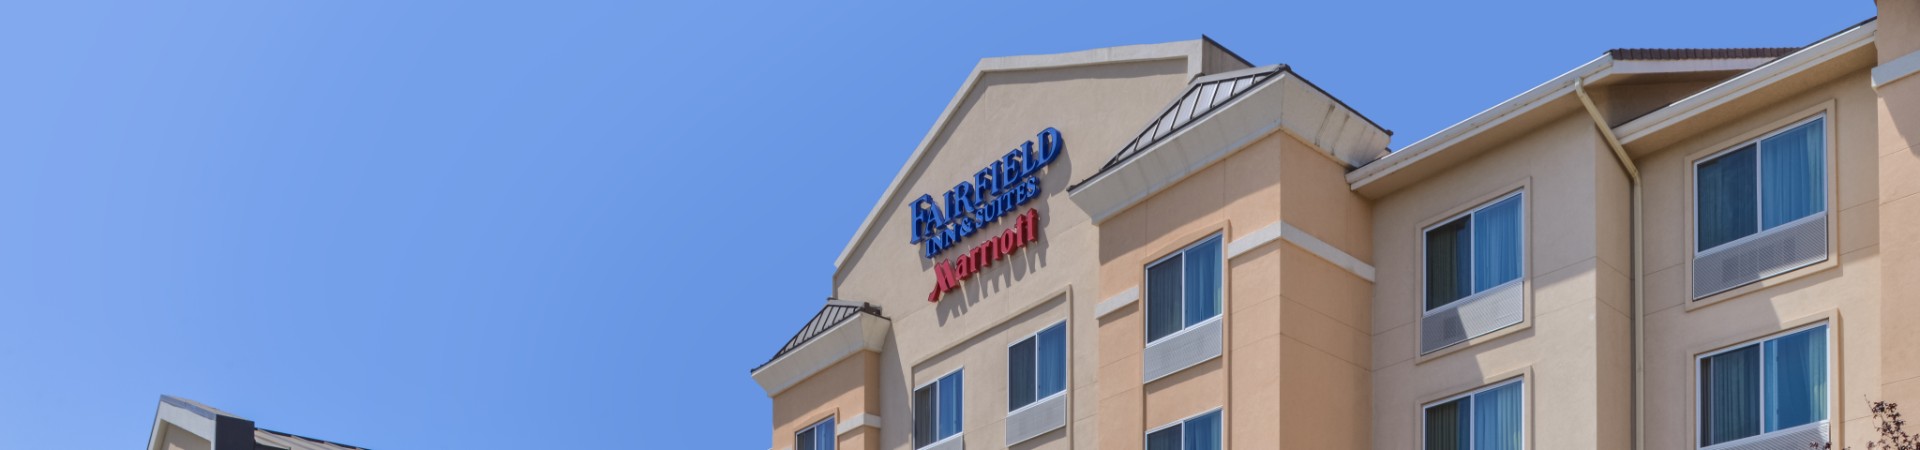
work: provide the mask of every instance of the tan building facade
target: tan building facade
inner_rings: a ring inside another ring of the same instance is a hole
[[[770,449],[1053,449],[1787,449],[1825,442],[1862,448],[1875,432],[1867,400],[1920,401],[1920,330],[1903,323],[1920,313],[1920,75],[1920,5],[1882,1],[1880,16],[1802,48],[1614,50],[1443,131],[1388,152],[1389,131],[1284,65],[1255,66],[1208,39],[981,61],[839,257],[829,303],[753,375],[773,401]]]

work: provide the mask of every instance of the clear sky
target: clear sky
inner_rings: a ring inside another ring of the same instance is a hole
[[[766,449],[770,403],[748,375],[809,318],[829,291],[833,260],[978,58],[1192,39],[1205,33],[1257,64],[1284,63],[1396,133],[1393,147],[1403,146],[1617,47],[1800,46],[1872,16],[1872,0],[1739,1],[1463,2],[1264,1],[1238,5],[1167,1],[1064,5],[999,2],[884,2],[866,5],[789,2],[231,0],[170,2],[62,0],[0,4],[0,449],[129,449],[144,446],[161,393],[196,399],[280,430],[380,449],[639,448]]]

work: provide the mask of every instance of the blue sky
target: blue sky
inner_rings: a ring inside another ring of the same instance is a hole
[[[552,2],[297,0],[115,2],[68,0],[0,4],[0,406],[0,449],[125,449],[143,446],[161,393],[197,399],[276,429],[380,449],[597,448],[767,448],[770,403],[746,374],[781,345],[828,295],[832,261],[978,58],[1191,39],[1207,34],[1257,64],[1285,63],[1394,132],[1396,149],[1617,47],[1801,46],[1873,15],[1872,1],[1617,1],[1563,6],[1558,2],[1314,2],[1059,4],[984,2],[839,4],[594,1]]]

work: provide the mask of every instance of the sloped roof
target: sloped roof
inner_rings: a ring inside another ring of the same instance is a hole
[[[814,317],[810,320],[777,352],[765,362],[749,371],[756,371],[791,352],[803,346],[808,342],[832,329],[836,326],[860,314],[867,314],[883,318],[879,307],[866,303],[856,303],[837,300],[829,300]]]
[[[364,448],[270,430],[260,428],[256,428],[254,435],[257,446],[283,450],[368,450]]]
[[[1770,48],[1634,48],[1610,49],[1607,54],[1617,61],[1632,60],[1677,60],[1712,59],[1778,58],[1802,49],[1798,47],[1772,47]]]
[[[1212,112],[1215,107],[1225,104],[1286,69],[1286,65],[1270,65],[1196,78],[1182,95],[1176,98],[1132,140],[1124,146],[1097,171],[1086,179],[1091,180],[1119,165],[1139,152],[1183,129],[1187,124]],[[1084,180],[1069,188],[1084,184]]]
[[[209,421],[209,425],[223,429],[215,434],[225,433],[224,428],[231,426],[241,427],[242,432],[250,429],[254,443],[253,447],[257,450],[369,450],[364,447],[360,447],[282,432],[258,428],[253,421],[190,399],[168,395],[161,395],[162,409],[174,407]],[[156,433],[161,422],[156,418]],[[224,443],[219,448],[229,448]],[[158,443],[150,442],[149,448]],[[212,436],[200,436],[210,440]]]

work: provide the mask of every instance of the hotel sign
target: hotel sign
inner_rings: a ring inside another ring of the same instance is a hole
[[[1041,193],[1037,173],[1058,158],[1064,149],[1064,138],[1057,129],[1049,127],[1039,132],[1034,140],[1027,141],[975,172],[971,179],[961,181],[937,199],[928,193],[909,203],[912,222],[910,243],[920,245],[921,257],[934,259],[990,224],[1010,215]],[[938,279],[928,301],[937,302],[941,294],[958,287],[959,282],[1038,238],[1039,213],[1029,209],[1016,217],[1014,226],[954,258],[938,261],[934,266]]]
[[[1050,127],[1038,133],[1036,140],[1028,141],[976,172],[970,180],[963,180],[945,193],[937,200],[929,194],[924,194],[909,204],[912,220],[910,243],[922,245],[921,256],[932,259],[988,224],[994,222],[1028,202],[1039,194],[1037,174],[1039,170],[1054,161],[1064,149],[1064,140],[1059,131]]]

